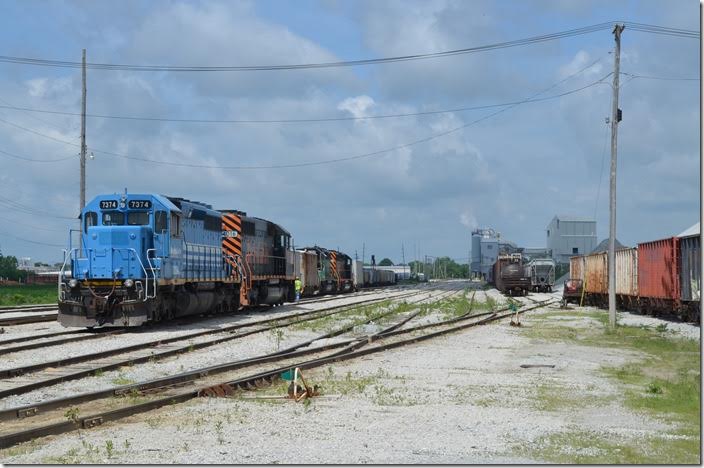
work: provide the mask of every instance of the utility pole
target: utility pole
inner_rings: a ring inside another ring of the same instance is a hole
[[[87,147],[86,146],[86,68],[86,49],[82,49],[82,100],[81,123],[81,142],[80,165],[80,209],[82,210],[85,206],[85,171]]]
[[[362,256],[362,260],[364,266],[365,254],[365,244],[363,241]]]
[[[401,246],[402,250],[402,265],[404,265],[404,272],[405,270],[405,254],[403,242]]]
[[[620,61],[620,48],[621,34],[626,26],[616,24],[613,31],[615,42],[614,64],[612,113],[611,122],[611,158],[610,181],[610,229],[608,253],[609,321],[611,328],[615,328],[616,324],[616,305],[615,282],[615,248],[616,226],[616,180],[617,158],[617,139],[618,123],[621,119],[621,111],[618,107],[619,89]]]

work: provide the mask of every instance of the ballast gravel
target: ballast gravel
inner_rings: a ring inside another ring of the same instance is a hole
[[[521,449],[539,447],[542,436],[575,428],[615,437],[651,437],[667,429],[666,424],[625,409],[617,386],[598,371],[604,365],[617,366],[639,359],[639,355],[619,349],[600,349],[569,343],[535,341],[523,335],[524,328],[533,326],[530,312],[522,318],[523,328],[509,326],[508,321],[482,326],[421,343],[304,372],[309,383],[322,385],[322,395],[305,404],[283,399],[263,398],[262,392],[249,392],[229,398],[205,398],[135,416],[88,431],[49,437],[17,447],[17,451],[1,461],[8,463],[115,463],[148,464],[158,463],[293,464],[334,463],[433,463],[537,463]],[[541,407],[540,390],[558,388],[585,398],[580,405],[567,411],[553,411]],[[281,387],[271,387],[265,394],[281,395]],[[578,326],[588,327],[594,324],[576,319]],[[552,366],[522,368],[521,364]],[[554,310],[545,308],[534,314]],[[263,348],[273,344],[261,342]]]
[[[293,346],[320,336],[324,332],[295,327],[283,329],[280,333],[267,331],[181,354],[132,366],[126,366],[94,376],[61,383],[17,395],[11,395],[0,399],[0,409],[7,409],[70,396],[80,393],[87,393],[129,384],[142,382],[229,362],[260,356]],[[101,338],[80,343],[69,343],[52,347],[61,351],[51,355],[53,359],[72,356],[72,353],[88,354],[107,349],[119,348],[133,344],[184,335],[186,331],[181,328],[168,327],[158,332],[146,331]],[[242,315],[228,318],[220,317],[188,325],[187,333],[220,328],[224,326],[270,318],[297,310],[301,312],[348,304],[360,300],[349,298],[318,303],[313,302],[278,308],[262,313]],[[46,356],[33,350],[2,356],[11,358],[3,361],[3,368],[15,367],[45,360]],[[185,347],[226,335],[213,334],[183,341],[180,345]],[[313,343],[311,347],[323,346],[321,341]],[[26,376],[21,376],[11,380],[26,380]],[[438,294],[442,289],[432,290],[433,295]],[[400,295],[394,291],[388,298]]]

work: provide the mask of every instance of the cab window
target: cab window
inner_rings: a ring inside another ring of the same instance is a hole
[[[167,224],[167,211],[155,211],[155,233],[160,234],[164,232],[168,229]]]
[[[172,237],[179,237],[180,233],[180,218],[176,213],[172,213],[171,216],[171,231]]]
[[[102,222],[104,226],[124,225],[124,213],[116,211],[106,211],[108,212],[103,212],[102,217]]]
[[[127,216],[127,225],[149,225],[149,212],[129,212]]]
[[[84,215],[84,232],[87,233],[88,227],[97,225],[97,213],[95,212],[86,212]]]

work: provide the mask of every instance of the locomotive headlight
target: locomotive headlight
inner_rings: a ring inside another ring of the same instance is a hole
[[[131,279],[129,278],[124,281],[124,285],[126,288],[130,288],[134,286],[134,281]]]
[[[68,282],[70,288],[76,288],[78,285],[78,280],[74,278],[73,278],[69,280],[69,284]]]

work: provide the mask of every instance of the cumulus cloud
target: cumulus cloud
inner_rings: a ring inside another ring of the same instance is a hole
[[[297,245],[318,243],[352,252],[363,250],[396,259],[400,241],[419,245],[422,254],[465,257],[469,231],[478,225],[493,227],[517,243],[534,247],[544,245],[544,227],[556,212],[591,215],[595,208],[610,95],[609,86],[596,86],[556,100],[518,106],[474,124],[497,109],[354,121],[250,124],[194,124],[88,118],[88,145],[97,157],[88,162],[88,197],[124,189],[181,196],[275,220],[292,232]],[[548,12],[538,4],[528,11],[523,2],[405,1],[401,2],[361,2],[358,7],[317,5],[325,12],[335,35],[309,29],[293,16],[266,8],[299,8],[283,4],[228,2],[150,4],[126,2],[117,6],[47,7],[51,16],[71,15],[73,21],[60,23],[61,34],[48,30],[26,39],[31,47],[53,42],[59,49],[43,55],[70,58],[85,43],[96,44],[89,52],[90,61],[203,65],[317,62],[446,50],[549,32],[535,25]],[[486,53],[371,67],[261,73],[137,73],[88,70],[89,113],[187,118],[271,120],[411,113],[517,100],[541,90],[607,53],[613,41],[608,33]],[[696,214],[699,114],[697,84],[634,80],[622,88],[624,116],[619,135],[619,239],[626,243],[660,237],[692,224]],[[78,158],[59,163],[31,163],[0,155],[0,195],[57,215],[73,216],[77,213]],[[70,69],[25,68],[0,75],[0,97],[18,106],[80,111],[80,72]],[[698,75],[697,45],[635,33],[624,42],[624,71],[666,75]],[[0,123],[0,150],[40,159],[75,157],[79,149]],[[78,143],[79,118],[4,110],[0,117],[57,139]],[[282,165],[374,154],[342,163],[288,169],[242,170],[178,167],[105,154],[100,149],[131,157],[204,166]],[[54,261],[60,257],[60,249],[30,245],[0,236],[3,250]],[[66,237],[7,224],[2,229],[17,237],[62,244]],[[603,180],[597,213],[602,238],[608,221],[607,170]],[[574,12],[569,3],[556,2],[569,20],[550,21],[556,30],[574,28]],[[0,217],[35,226],[37,217],[0,208]],[[577,87],[597,76],[596,67],[559,88]],[[66,231],[73,222],[44,216],[45,227]],[[589,7],[580,8],[580,25],[600,22]],[[667,24],[697,28],[681,13]],[[646,10],[656,16],[666,10],[660,3],[645,3]],[[347,28],[353,30],[354,46],[337,36]],[[408,145],[464,125],[465,129],[412,145]],[[609,54],[598,73],[606,74],[612,58]]]
[[[559,73],[560,78],[565,78],[578,72],[583,69],[588,65],[596,60],[586,50],[580,50],[575,55],[573,59],[567,64],[560,68]],[[604,56],[602,60],[593,66],[584,71],[584,77],[599,77],[603,75],[604,66],[603,63],[607,60]]]
[[[346,98],[338,104],[337,109],[347,111],[356,118],[366,117],[370,114],[366,111],[374,105],[374,101],[371,97],[364,95]]]

